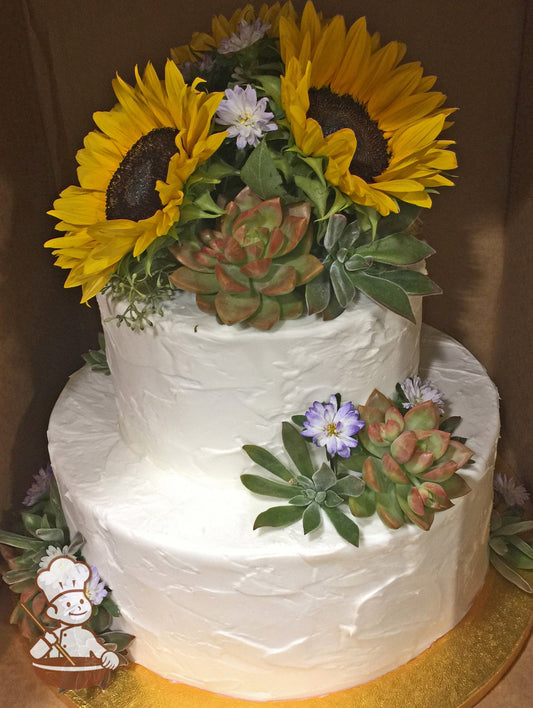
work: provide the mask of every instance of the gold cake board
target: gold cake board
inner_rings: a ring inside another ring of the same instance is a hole
[[[110,686],[103,692],[99,689],[88,689],[63,693],[60,698],[69,706],[85,708],[245,708],[250,705],[256,708],[360,708],[429,708],[468,708],[475,705],[502,677],[516,658],[527,639],[533,625],[533,596],[524,593],[504,579],[491,566],[484,586],[466,617],[451,631],[432,645],[428,650],[407,664],[369,683],[326,696],[296,701],[251,702],[222,696],[187,686],[170,682],[137,664],[118,670]],[[533,580],[533,572],[523,573],[531,584]]]

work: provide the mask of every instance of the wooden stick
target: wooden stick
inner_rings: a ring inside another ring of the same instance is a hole
[[[20,604],[22,608],[44,633],[48,633],[48,630],[37,618],[33,613],[25,604],[21,602]],[[76,664],[67,652],[61,645],[58,641],[54,646],[58,647],[57,648],[70,663],[72,666],[76,666]]]

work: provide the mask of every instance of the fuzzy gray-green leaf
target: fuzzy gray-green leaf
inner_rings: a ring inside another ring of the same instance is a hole
[[[298,430],[288,422],[283,422],[282,427],[282,437],[284,446],[292,460],[301,474],[309,478],[312,478],[314,471],[307,443]]]
[[[17,548],[38,551],[43,548],[43,541],[24,536],[6,531],[0,530],[0,543]]]
[[[312,479],[315,485],[316,490],[325,491],[334,485],[336,481],[336,477],[335,474],[329,466],[324,462],[319,469],[313,474]]]
[[[315,502],[312,502],[305,510],[302,517],[303,526],[304,530],[304,534],[309,533],[319,527],[321,522],[320,509],[319,505]]]
[[[365,483],[361,478],[349,475],[338,480],[331,489],[338,494],[350,497],[357,497],[361,495],[365,488]]]
[[[45,527],[40,529],[36,530],[36,535],[39,539],[61,546],[65,543],[65,538],[64,533],[61,529],[53,528],[46,529]]]
[[[436,252],[429,245],[409,234],[403,233],[396,233],[373,241],[369,244],[361,246],[357,249],[357,253],[363,256],[369,256],[378,262],[394,265],[409,265],[421,261]]]
[[[264,448],[254,445],[244,445],[243,449],[254,462],[266,469],[276,476],[288,482],[292,480],[294,476],[277,458]]]
[[[295,492],[294,486],[273,481],[260,476],[249,474],[243,474],[240,478],[244,486],[251,491],[257,494],[279,498],[289,499],[294,496]]]
[[[353,282],[347,273],[345,269],[339,262],[336,261],[332,263],[330,270],[330,275],[331,283],[337,299],[342,308],[346,308],[349,303],[355,298],[355,287]]]
[[[503,561],[501,557],[492,551],[490,552],[490,561],[494,567],[501,575],[520,589],[525,592],[531,594],[533,590],[527,581],[522,576]]]
[[[533,529],[533,520],[529,521],[521,521],[516,523],[505,525],[494,531],[494,535],[501,536],[508,536],[525,532]]]
[[[359,529],[357,525],[341,511],[336,508],[332,508],[324,507],[324,510],[339,535],[351,544],[357,547],[359,542]]]
[[[261,513],[256,517],[253,528],[255,529],[266,526],[275,527],[283,527],[294,523],[302,518],[304,512],[304,508],[299,506],[279,506],[275,507],[272,507]]]
[[[349,274],[353,285],[379,304],[404,317],[410,321],[415,323],[415,318],[410,304],[409,299],[404,290],[395,284],[382,278],[370,275],[368,272],[357,271]]]
[[[310,315],[319,313],[325,310],[329,303],[331,295],[331,286],[328,272],[324,269],[305,286],[305,294],[308,313]]]

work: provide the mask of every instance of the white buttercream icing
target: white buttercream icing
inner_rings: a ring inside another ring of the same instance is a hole
[[[178,293],[166,307],[165,317],[154,317],[155,327],[134,332],[125,325],[118,327],[112,317],[124,306],[99,295],[99,303],[104,323],[108,361],[113,375],[121,431],[125,441],[135,450],[164,466],[174,466],[178,460],[192,474],[204,474],[207,459],[216,459],[216,465],[209,465],[208,474],[233,475],[240,464],[242,444],[253,441],[257,444],[266,444],[277,438],[279,421],[307,408],[315,400],[328,400],[332,393],[342,391],[344,400],[364,401],[374,387],[391,392],[396,383],[416,372],[418,366],[421,307],[420,298],[414,299],[413,306],[419,322],[415,325],[361,296],[357,307],[327,323],[310,316],[280,323],[273,330],[266,332],[243,326],[231,327],[218,324],[215,318],[199,311],[191,293]]]
[[[118,403],[111,378],[83,369],[72,377],[54,409],[49,428],[50,453],[70,528],[81,532],[87,540],[84,552],[110,586],[121,610],[120,627],[135,634],[133,659],[168,678],[235,697],[257,700],[303,698],[340,690],[375,678],[416,656],[463,617],[483,583],[487,567],[487,541],[492,492],[491,476],[499,428],[497,392],[479,363],[458,343],[434,330],[423,328],[421,376],[429,376],[453,404],[446,413],[464,416],[459,432],[476,452],[475,463],[461,471],[473,490],[451,509],[437,515],[429,533],[410,525],[391,531],[376,518],[359,520],[362,541],[358,550],[341,540],[325,519],[323,526],[305,537],[300,526],[252,531],[254,516],[277,501],[251,494],[239,482],[241,472],[259,471],[239,447],[242,442],[260,444],[280,436],[280,420],[337,391],[358,404],[375,385],[390,394],[396,381],[413,372],[417,348],[404,363],[387,365],[416,333],[389,332],[381,319],[373,328],[373,316],[349,327],[350,336],[343,334],[342,317],[326,326],[330,335],[318,334],[320,344],[310,342],[325,324],[314,327],[311,318],[292,324],[275,357],[261,333],[250,331],[230,334],[229,328],[209,324],[201,313],[182,312],[186,325],[171,318],[145,337],[108,323],[106,333]],[[265,370],[272,379],[254,396]],[[376,358],[380,364],[370,372],[365,366]],[[357,378],[363,360],[367,381]],[[358,347],[364,342],[371,350],[367,357]],[[156,466],[155,458],[172,464]],[[225,439],[233,430],[236,442]],[[171,410],[181,404],[181,413]]]

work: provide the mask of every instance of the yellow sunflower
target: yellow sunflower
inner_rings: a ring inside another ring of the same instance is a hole
[[[123,256],[131,251],[137,257],[159,236],[166,234],[179,217],[184,183],[197,167],[215,152],[228,134],[224,131],[210,135],[212,119],[224,93],[207,94],[196,89],[199,80],[188,86],[174,63],[168,60],[164,80],[159,79],[152,65],[148,64],[142,78],[136,68],[136,85],[132,87],[117,77],[112,84],[119,103],[110,111],[94,113],[94,120],[99,129],[87,134],[83,148],[77,154],[79,186],[70,186],[62,192],[49,213],[59,219],[55,229],[66,232],[64,236],[48,240],[44,246],[53,248],[57,266],[71,270],[64,287],[82,286],[82,302],[86,302],[104,287]]]
[[[171,57],[178,64],[188,61],[196,61],[200,53],[215,49],[219,46],[222,39],[229,38],[232,34],[237,32],[241,21],[252,23],[257,19],[270,24],[270,28],[267,32],[267,36],[274,37],[279,37],[279,23],[281,17],[296,18],[297,14],[290,0],[282,4],[278,2],[271,6],[263,4],[257,15],[251,3],[242,8],[237,9],[229,19],[222,15],[214,16],[212,20],[211,34],[198,32],[193,33],[190,45],[184,45],[171,49]]]
[[[282,103],[297,146],[306,155],[328,157],[326,178],[358,204],[373,207],[382,215],[398,211],[397,199],[423,207],[432,206],[427,189],[454,184],[440,172],[452,170],[457,166],[455,154],[447,148],[454,142],[437,139],[447,125],[446,118],[454,109],[442,108],[447,96],[430,90],[437,79],[424,75],[419,62],[400,64],[405,52],[404,44],[393,42],[381,47],[378,34],[369,35],[364,18],[360,18],[347,31],[343,17],[337,16],[325,23],[311,2],[307,2],[300,23],[293,18],[281,17],[279,25],[281,55],[285,65],[285,74],[282,78]]]

